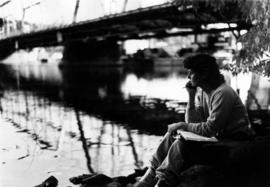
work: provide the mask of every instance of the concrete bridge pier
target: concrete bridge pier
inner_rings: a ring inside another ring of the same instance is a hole
[[[65,44],[64,47],[63,60],[64,58],[64,65],[74,65],[78,64],[82,65],[83,64],[88,65],[86,64],[93,65],[115,65],[119,63],[119,61],[121,53],[121,46],[116,39],[109,39],[105,40],[97,41],[99,40],[80,41],[82,40],[75,41],[71,41]]]

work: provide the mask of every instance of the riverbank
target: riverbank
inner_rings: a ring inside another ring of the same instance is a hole
[[[65,149],[53,150],[47,147],[42,146],[38,140],[34,141],[33,138],[15,123],[7,118],[0,117],[0,161],[1,159],[0,168],[0,186],[11,187],[17,186],[32,187],[39,184],[52,175],[56,177],[59,182],[58,187],[76,187],[68,180],[72,177],[81,175],[89,172],[86,167],[81,164],[77,159],[84,157],[83,152],[74,149],[69,152],[66,147],[77,144],[81,144],[77,140],[69,139],[62,142],[64,144]],[[266,123],[257,124],[260,128],[266,125],[267,120],[260,118],[259,114],[253,116],[254,122],[264,121]],[[135,165],[125,165],[126,169],[125,173],[128,174],[132,173]],[[266,129],[261,129],[259,131],[269,134],[269,123]],[[266,113],[260,113],[265,117]],[[150,146],[154,147],[157,142]],[[123,156],[118,155],[120,159]],[[78,156],[79,153],[81,157]],[[72,152],[72,155],[69,154]]]

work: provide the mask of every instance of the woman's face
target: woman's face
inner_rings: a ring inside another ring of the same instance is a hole
[[[193,86],[195,87],[200,86],[200,75],[192,70],[189,70],[188,74],[188,78],[189,78],[192,85]]]

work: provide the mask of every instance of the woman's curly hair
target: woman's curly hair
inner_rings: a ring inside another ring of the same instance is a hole
[[[225,82],[224,76],[220,73],[219,67],[216,61],[216,58],[208,54],[195,54],[197,55],[190,56],[186,58],[183,62],[186,69],[189,69],[195,72],[196,73],[205,75],[206,79],[204,80],[205,82],[205,84],[209,85],[212,89],[216,89],[219,86]]]

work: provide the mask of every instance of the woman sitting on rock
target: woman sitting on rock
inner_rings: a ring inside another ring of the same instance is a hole
[[[215,149],[221,144],[230,150],[240,146],[244,142],[252,137],[254,133],[251,127],[246,109],[238,95],[230,86],[226,84],[223,75],[221,74],[215,58],[207,54],[196,54],[198,55],[188,57],[183,61],[185,68],[189,69],[188,78],[191,80],[185,85],[189,96],[188,104],[186,111],[185,122],[180,122],[172,124],[168,126],[168,131],[159,145],[150,162],[150,166],[148,170],[145,174],[135,186],[140,187],[152,187],[175,186],[179,181],[181,173],[190,167],[195,164],[210,163],[220,162],[219,160],[223,155],[223,149]],[[174,134],[179,129],[200,135],[210,137],[215,136],[219,141],[217,142],[198,142],[188,143],[182,139],[175,139]]]

